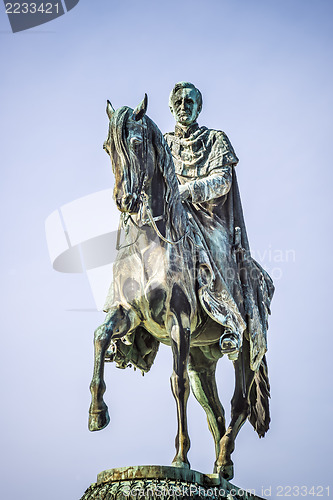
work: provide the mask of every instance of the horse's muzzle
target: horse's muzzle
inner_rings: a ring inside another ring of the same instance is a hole
[[[116,198],[116,204],[118,208],[121,212],[133,213],[137,213],[139,211],[140,201],[139,197],[134,193],[135,194],[128,194],[119,198]]]

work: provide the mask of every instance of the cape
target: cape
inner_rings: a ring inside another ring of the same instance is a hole
[[[267,349],[268,316],[270,312],[270,304],[274,291],[273,283],[267,272],[251,257],[235,169],[238,159],[228,138],[224,132],[201,127],[196,123],[184,131],[176,128],[175,132],[164,135],[173,156],[177,176],[180,184],[186,184],[190,189],[192,202],[184,202],[193,225],[197,249],[199,296],[201,304],[209,316],[223,326],[229,328],[241,336],[246,335],[250,342],[250,369],[257,370]]]

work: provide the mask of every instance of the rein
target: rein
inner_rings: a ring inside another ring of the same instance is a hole
[[[157,221],[164,220],[164,215],[154,217],[148,205],[146,198],[146,193],[144,193],[142,197],[142,201],[144,205],[147,212],[148,218],[151,225],[160,239],[165,242],[169,244],[174,245],[178,244],[185,238],[189,231],[189,229],[187,226],[185,233],[177,240],[173,241],[166,238],[162,235],[156,224]],[[120,221],[117,233],[116,250],[119,250],[131,246],[137,242],[139,235],[137,237],[134,241],[126,245],[120,246],[120,237],[122,222],[121,218]],[[130,219],[132,223],[138,230],[143,231],[142,227],[146,224],[140,226],[137,224],[130,214],[128,214],[127,218],[123,217],[125,226]]]
[[[153,217],[153,216],[147,202],[146,198],[147,194],[144,194],[143,201],[143,203],[147,212],[149,220],[150,220],[151,224],[159,238],[165,242],[169,244],[175,245],[179,243],[184,239],[188,232],[188,227],[187,227],[185,232],[178,240],[174,241],[169,240],[162,235],[159,230],[157,226],[155,221],[156,221],[160,220],[164,218],[164,216]]]

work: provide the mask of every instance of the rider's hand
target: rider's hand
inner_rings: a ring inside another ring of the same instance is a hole
[[[191,195],[189,188],[185,185],[180,185],[179,187],[180,197],[181,201],[186,201],[184,200],[190,199]]]

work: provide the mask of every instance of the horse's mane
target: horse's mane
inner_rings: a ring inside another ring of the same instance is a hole
[[[165,187],[165,191],[164,200],[167,205],[166,210],[168,226],[171,232],[171,236],[174,240],[178,239],[183,235],[188,223],[186,210],[183,207],[180,199],[178,183],[171,153],[162,133],[158,127],[146,114],[143,119],[145,125],[144,130],[144,146],[147,154],[147,145],[150,144],[154,151],[155,155],[155,167],[159,169],[162,175]],[[114,112],[110,121],[108,140],[103,144],[106,150],[109,146],[111,154],[116,151],[122,162],[126,164],[130,164],[132,159],[127,150],[125,129],[127,120],[134,111],[128,107],[122,107]]]
[[[173,239],[179,239],[184,233],[188,223],[187,212],[183,207],[180,198],[178,181],[176,176],[175,169],[171,152],[166,142],[162,133],[158,127],[150,118],[145,116],[148,126],[148,139],[152,144],[155,150],[157,168],[159,168],[164,180],[165,188],[165,201],[167,205],[167,213],[170,226],[173,230]]]
[[[111,157],[111,153],[115,156],[116,151],[122,162],[130,163],[130,157],[128,153],[127,149],[125,145],[126,143],[124,122],[125,122],[129,114],[128,112],[130,108],[122,107],[114,112],[110,119],[108,135],[107,139],[104,143],[103,147]],[[115,158],[111,158],[112,160],[112,166],[116,165]]]

